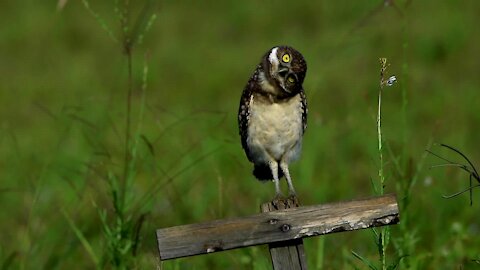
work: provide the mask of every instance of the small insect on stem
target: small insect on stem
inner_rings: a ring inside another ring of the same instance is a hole
[[[462,157],[466,162],[467,160],[468,165],[463,164],[451,161],[429,150],[426,151],[436,157],[446,162],[447,163],[430,166],[430,168],[443,167],[457,167],[469,173],[469,188],[449,195],[444,195],[441,197],[448,199],[453,198],[462,194],[469,191],[470,197],[470,205],[473,205],[472,195],[473,189],[480,186],[480,177],[477,170],[473,164],[467,156],[457,149],[451,146],[444,144],[440,144],[440,146],[444,147],[456,153]],[[475,180],[479,183],[477,185],[473,185],[473,180]]]
[[[385,86],[393,86],[394,83],[396,83],[397,79],[395,75],[391,75],[388,79],[385,80],[385,75],[387,68],[391,65],[388,63],[386,58],[379,58],[380,63],[381,67],[380,72],[380,85],[383,90],[384,85]]]
[[[387,81],[386,80],[386,85],[388,86],[392,86],[397,80],[395,76],[396,75],[392,75],[392,77],[391,75]]]

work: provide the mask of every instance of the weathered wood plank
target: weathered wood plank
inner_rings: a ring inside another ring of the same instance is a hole
[[[274,270],[307,270],[306,256],[304,250],[303,241],[302,237],[298,239],[290,240],[281,242],[277,242],[269,244],[269,249],[272,261],[272,265]],[[273,202],[265,203],[261,205],[261,212],[267,212],[276,211],[290,208],[299,207],[298,200],[287,199],[287,200],[281,202],[274,205]]]
[[[383,196],[351,201],[293,208],[263,213],[241,218],[218,220],[202,223],[171,227],[157,230],[157,237],[161,261],[165,260],[220,251],[242,247],[278,242],[337,232],[354,230],[377,226],[396,224],[399,220],[399,211],[395,195],[387,195]]]

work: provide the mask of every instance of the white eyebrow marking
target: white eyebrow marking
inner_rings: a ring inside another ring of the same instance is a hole
[[[279,62],[278,60],[277,53],[278,47],[276,47],[272,49],[271,53],[270,53],[268,58],[270,62],[272,65],[273,66],[278,66]]]

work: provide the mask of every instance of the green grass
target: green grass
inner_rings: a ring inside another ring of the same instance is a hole
[[[397,1],[401,14],[393,8],[376,9],[379,4],[372,1],[342,2],[311,2],[233,1],[202,3],[191,1],[160,1],[154,18],[142,13],[143,3],[130,2],[128,28],[121,26],[123,1],[90,1],[90,7],[112,34],[108,33],[81,1],[69,1],[61,11],[56,10],[57,1],[37,2],[26,5],[9,0],[2,2],[0,40],[0,175],[0,204],[1,208],[0,265],[1,269],[73,269],[114,268],[113,246],[127,249],[123,268],[151,269],[159,266],[155,228],[258,213],[259,204],[272,198],[274,185],[258,183],[251,174],[251,167],[243,153],[237,131],[236,116],[241,91],[263,53],[276,44],[290,44],[303,53],[309,65],[304,85],[309,102],[309,124],[300,161],[290,166],[293,180],[303,205],[372,196],[371,180],[378,179],[378,146],[376,124],[378,85],[378,57],[387,57],[390,63],[389,74],[397,75],[398,85],[384,89],[382,104],[382,125],[385,192],[396,192],[400,203],[401,224],[390,228],[390,244],[385,255],[387,265],[401,257],[399,269],[476,269],[480,255],[478,190],[473,191],[473,207],[469,206],[468,194],[447,200],[440,197],[468,187],[468,176],[455,168],[427,169],[440,160],[425,155],[425,151],[433,142],[446,143],[462,150],[474,163],[479,164],[478,140],[480,117],[478,113],[479,62],[477,26],[480,3],[449,1],[413,1],[404,9],[405,1]],[[367,269],[366,265],[352,255],[351,250],[372,262],[379,262],[378,250],[369,230],[305,239],[308,265],[313,269]],[[162,269],[270,269],[267,247],[255,247],[163,262]],[[119,221],[112,191],[121,190],[125,166],[128,75],[128,61],[122,46],[127,32],[134,35],[139,42],[132,51],[132,71],[130,145],[126,150],[136,154],[122,204],[125,215]],[[131,242],[112,242],[117,234],[138,243],[134,249]],[[456,159],[452,152],[433,149],[446,157]],[[140,235],[134,237],[142,216]]]

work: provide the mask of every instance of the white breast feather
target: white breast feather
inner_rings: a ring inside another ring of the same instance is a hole
[[[250,110],[251,110],[249,122],[247,143],[255,161],[260,162],[267,162],[272,159],[279,161],[282,159],[288,163],[298,158],[301,148],[302,132],[302,112],[300,95],[295,96],[286,102],[269,104],[261,102],[255,102],[252,95],[250,102]]]

